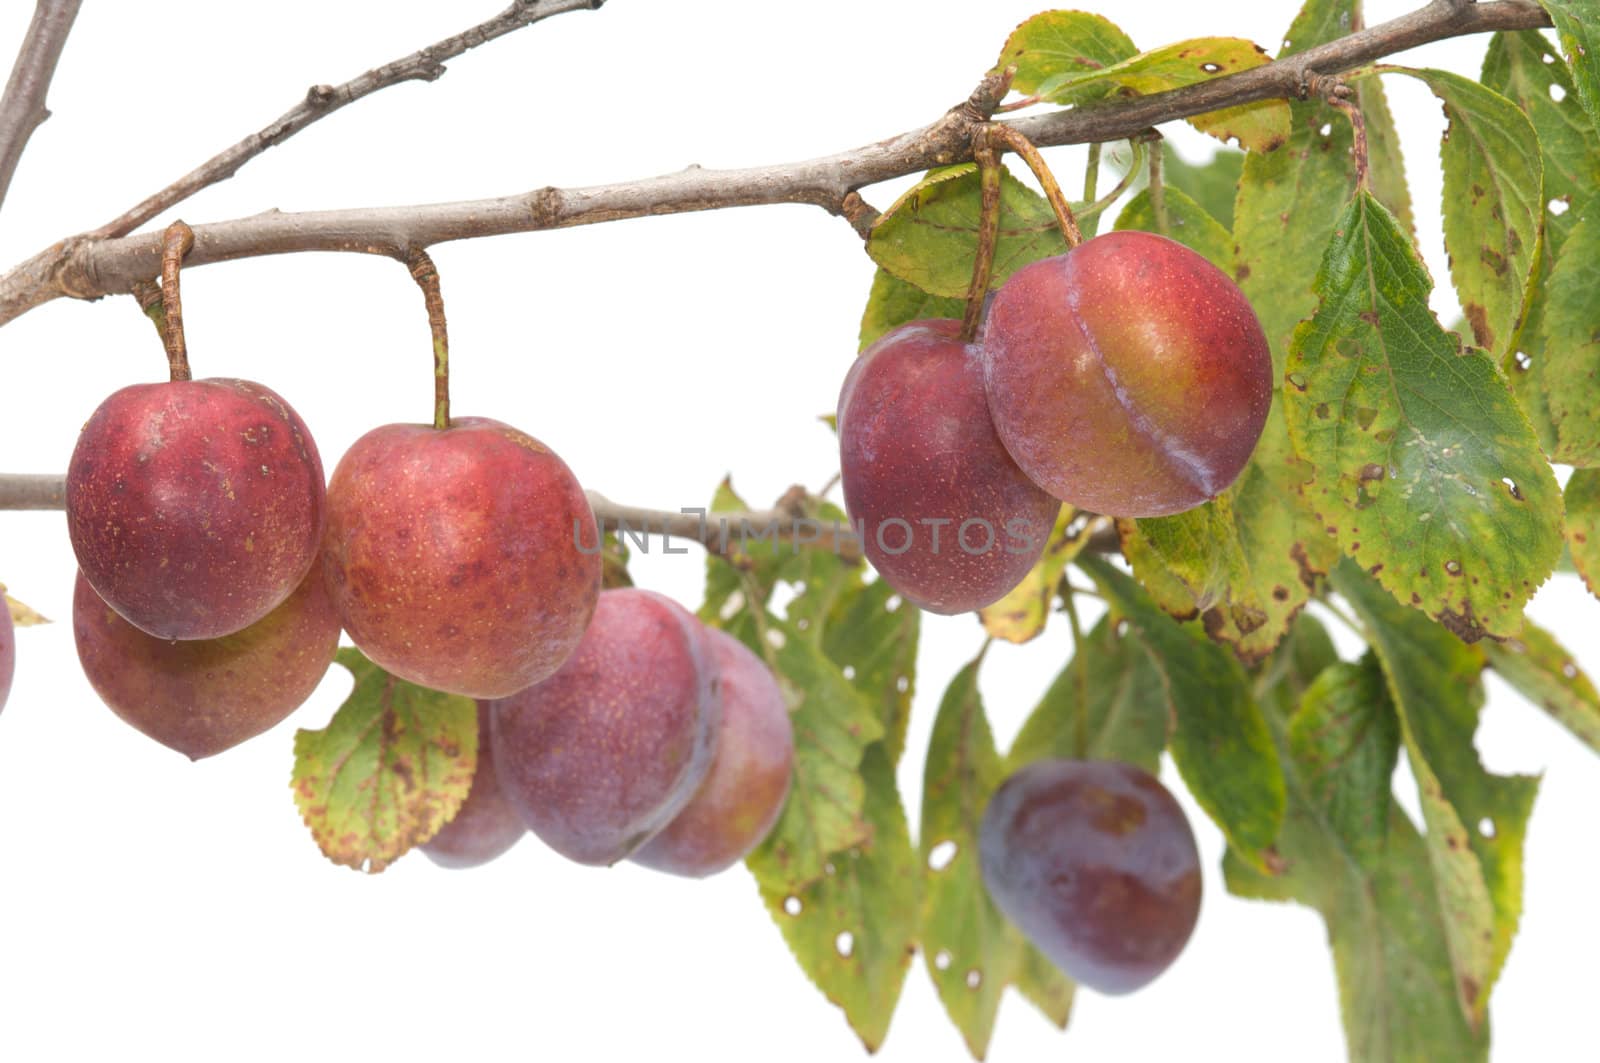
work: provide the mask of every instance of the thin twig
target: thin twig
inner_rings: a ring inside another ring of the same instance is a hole
[[[450,427],[448,332],[439,274],[433,260],[424,250],[413,249],[406,260],[411,275],[422,291],[431,333],[434,368],[434,399],[433,422],[435,428],[442,430]]]
[[[378,91],[407,81],[435,81],[445,73],[445,62],[487,42],[550,17],[573,11],[598,9],[605,0],[519,0],[494,17],[453,36],[335,86],[323,85],[312,86],[301,101],[270,124],[239,141],[88,235],[92,240],[125,236],[163,212],[208,187],[232,177],[246,163],[341,108]]]
[[[34,130],[50,116],[45,97],[82,0],[39,0],[22,43],[10,77],[0,98],[0,201],[2,205],[19,161]]]
[[[661,177],[579,189],[548,188],[502,198],[454,203],[287,214],[276,212],[198,227],[190,266],[252,256],[307,251],[365,252],[393,256],[446,241],[597,223],[647,216],[774,203],[812,204],[842,215],[847,195],[868,185],[971,159],[971,133],[986,117],[968,100],[928,127],[838,154],[798,163],[730,170],[694,168]],[[1534,0],[1493,0],[1453,10],[1435,4],[1276,62],[1156,94],[1115,99],[1002,123],[1039,147],[1126,139],[1165,122],[1268,99],[1302,97],[1307,71],[1340,72],[1422,44],[1472,33],[1548,27],[1550,18]],[[149,234],[110,240],[75,238],[60,241],[0,276],[0,325],[56,297],[91,298],[130,290],[133,283],[154,274],[159,257],[159,240]]]

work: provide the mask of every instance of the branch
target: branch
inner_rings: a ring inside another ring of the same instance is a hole
[[[480,45],[550,17],[571,11],[598,9],[605,0],[516,0],[509,8],[481,24],[337,86],[319,85],[311,87],[303,100],[273,122],[207,161],[202,165],[88,235],[92,240],[125,236],[164,211],[209,186],[230,178],[246,163],[309,126],[349,104],[385,88],[408,81],[434,81],[445,73],[444,63]]]
[[[196,245],[185,265],[194,266],[252,256],[309,251],[358,252],[402,257],[414,249],[454,240],[598,223],[645,216],[764,204],[799,203],[847,215],[851,194],[865,186],[971,158],[972,132],[984,118],[969,100],[929,126],[856,149],[802,162],[731,170],[690,169],[651,179],[566,190],[551,187],[495,199],[391,208],[369,208],[287,214],[276,212],[195,227]],[[1444,0],[1436,0],[1420,10],[1277,62],[1157,94],[1115,99],[1006,123],[1039,147],[1126,139],[1173,120],[1270,99],[1302,97],[1311,74],[1331,75],[1428,42],[1479,32],[1530,29],[1551,25],[1543,9],[1531,0],[1495,0],[1456,8]],[[41,304],[63,296],[89,299],[127,291],[159,269],[159,237],[153,234],[109,240],[78,237],[54,245],[0,277],[0,326]]]
[[[39,0],[0,102],[0,201],[2,205],[19,161],[34,130],[50,116],[45,97],[82,0]]]

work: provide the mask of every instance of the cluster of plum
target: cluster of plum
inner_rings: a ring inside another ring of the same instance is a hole
[[[305,423],[281,397],[259,384],[233,379],[191,380],[185,364],[171,382],[127,387],[107,398],[84,426],[69,465],[66,502],[70,535],[79,565],[73,612],[79,658],[96,692],[125,722],[193,759],[216,754],[274,726],[308,698],[332,662],[341,631],[388,673],[425,687],[479,699],[480,764],[464,808],[428,846],[436,862],[459,867],[497,856],[528,827],[573,860],[609,865],[625,857],[684,875],[708,875],[738,860],[771,829],[787,794],[793,750],[786,705],[774,677],[750,651],[661,596],[633,589],[601,592],[601,558],[578,545],[599,540],[582,487],[561,459],[538,441],[499,421],[460,417],[443,428],[395,423],[368,432],[345,453],[325,487],[320,457]],[[11,660],[8,620],[0,668]]]
[[[1246,465],[1266,423],[1273,392],[1269,346],[1250,304],[1231,279],[1194,251],[1157,234],[1126,231],[1107,234],[1016,271],[995,293],[975,331],[946,319],[915,320],[883,335],[858,358],[844,380],[837,412],[843,493],[869,560],[899,593],[926,610],[950,614],[986,607],[1016,587],[1038,560],[1061,504],[1121,518],[1163,516],[1193,508],[1227,489]],[[980,827],[980,866],[990,896],[1024,934],[1069,975],[1106,993],[1129,992],[1164,971],[1185,945],[1198,917],[1200,878],[1193,835],[1181,809],[1157,779],[1130,764],[1062,760],[1029,764],[999,787]]]

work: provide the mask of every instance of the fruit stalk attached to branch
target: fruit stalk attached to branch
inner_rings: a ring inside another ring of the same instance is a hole
[[[439,275],[430,255],[420,249],[414,249],[407,255],[407,262],[411,275],[422,290],[431,333],[434,363],[435,392],[433,422],[436,429],[450,428],[448,345],[447,325]]]
[[[163,313],[163,338],[169,364],[171,382],[191,381],[192,375],[188,362],[181,301],[179,276],[183,259],[194,245],[194,233],[188,225],[179,220],[172,223],[164,233],[163,242],[161,302]]]

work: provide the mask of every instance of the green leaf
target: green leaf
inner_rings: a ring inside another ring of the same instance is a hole
[[[981,191],[976,165],[970,163],[935,170],[894,203],[876,222],[868,238],[867,252],[879,266],[928,294],[964,300],[971,280],[981,214]],[[1000,226],[991,283],[997,287],[1017,269],[1042,258],[1068,250],[1048,202],[1007,172],[1002,177]]]
[[[880,744],[869,748],[860,766],[865,790],[863,813],[869,829],[866,839],[830,860],[820,878],[796,890],[757,876],[762,898],[803,970],[831,1002],[839,1006],[869,1052],[883,1044],[915,947],[920,907],[920,871],[891,765]]]
[[[1063,504],[1039,560],[1022,580],[1000,600],[979,610],[980,623],[989,635],[1016,644],[1026,643],[1039,635],[1046,625],[1050,605],[1067,566],[1086,546],[1099,524],[1088,517],[1081,519],[1073,507]]]
[[[1039,83],[1035,92],[1054,103],[1074,105],[1106,96],[1114,88],[1122,95],[1142,95],[1162,92],[1264,65],[1269,60],[1265,52],[1253,43],[1239,38],[1211,37],[1183,41],[1140,54],[1099,69],[1065,68]],[[1282,100],[1272,100],[1196,115],[1187,120],[1196,128],[1225,141],[1233,139],[1252,151],[1269,152],[1283,144],[1289,133],[1289,106]]]
[[[1156,773],[1168,731],[1168,697],[1158,667],[1140,640],[1130,636],[1106,616],[1085,637],[1085,645],[1077,648],[1069,665],[1058,675],[1023,725],[1008,756],[1008,768],[1014,771],[1033,761],[1050,758],[1119,760]]]
[[[823,650],[860,693],[877,702],[878,718],[885,731],[885,752],[892,763],[897,763],[903,751],[915,685],[915,669],[920,630],[921,611],[903,602],[890,609],[891,600],[897,596],[893,588],[881,579],[837,600],[827,621],[823,638]]]
[[[1600,470],[1580,469],[1574,471],[1568,482],[1565,494],[1565,502],[1567,513],[1566,534],[1571,557],[1575,567],[1592,594],[1600,597]]]
[[[1307,489],[1318,514],[1342,547],[1396,596],[1433,615],[1464,640],[1517,633],[1522,607],[1553,569],[1561,551],[1559,488],[1529,425],[1492,361],[1441,328],[1428,308],[1430,285],[1426,271],[1393,217],[1367,193],[1356,194],[1330,243],[1316,284],[1322,305],[1294,334],[1283,395],[1294,449],[1315,468],[1316,481]]]
[[[1548,281],[1544,314],[1543,380],[1548,397],[1550,414],[1560,442],[1559,458],[1584,466],[1600,465],[1600,367],[1600,316],[1596,312],[1595,294],[1600,283],[1600,197],[1588,201],[1577,223],[1569,232]]]
[[[976,683],[983,654],[956,674],[945,694],[933,727],[925,766],[921,826],[921,856],[924,867],[922,944],[926,965],[942,1003],[975,1058],[982,1059],[987,1051],[1003,989],[1014,977],[1022,960],[1023,942],[1018,932],[990,900],[983,883],[978,852],[978,828],[989,798],[1005,777]]]
[[[1172,148],[1169,142],[1162,141],[1163,173],[1167,187],[1178,189],[1194,200],[1209,214],[1226,229],[1232,229],[1235,202],[1246,153],[1229,148],[1219,148],[1207,162],[1190,163]]]
[[[1535,129],[1517,105],[1478,83],[1446,71],[1427,69],[1381,68],[1421,79],[1443,103],[1447,122],[1440,153],[1444,176],[1443,193],[1444,235],[1454,284],[1477,345],[1501,357],[1510,349],[1523,322],[1530,293],[1530,276],[1539,258],[1543,232],[1543,166]]]
[[[769,657],[790,704],[795,744],[794,776],[785,807],[774,829],[746,861],[764,887],[789,894],[823,877],[829,856],[866,841],[871,829],[862,816],[865,786],[859,769],[866,749],[886,734],[875,704],[854,687],[820,649],[791,625],[768,617],[767,629],[780,635],[784,645]]]
[[[1600,127],[1600,0],[1540,0],[1541,4],[1550,15],[1572,71],[1577,92],[1596,127]]]
[[[1482,644],[1490,666],[1528,700],[1542,708],[1594,751],[1600,754],[1600,694],[1569,652],[1547,631],[1529,621],[1519,637],[1499,642],[1488,641]]]
[[[1473,743],[1482,699],[1480,684],[1482,657],[1420,614],[1399,604],[1348,563],[1333,574],[1333,584],[1365,624],[1372,648],[1382,666],[1399,717],[1408,760],[1416,778],[1427,832],[1425,839],[1462,1007],[1475,1027],[1486,1018],[1489,994],[1507,956],[1521,911],[1522,849],[1527,819],[1538,787],[1536,778],[1492,775],[1482,767]]]
[[[1228,852],[1223,868],[1230,893],[1256,899],[1303,902],[1323,915],[1334,956],[1349,1058],[1364,1063],[1433,1063],[1437,1060],[1486,1060],[1488,1031],[1471,1032],[1457,1001],[1442,917],[1434,892],[1430,865],[1416,829],[1392,804],[1382,860],[1369,869],[1353,860],[1306,784],[1303,767],[1287,737],[1291,718],[1315,680],[1331,668],[1342,667],[1326,631],[1312,616],[1301,614],[1281,647],[1262,670],[1258,691],[1263,703],[1274,707],[1267,717],[1282,754],[1288,789],[1288,806],[1279,844],[1281,864],[1276,874],[1265,874]]]
[[[1011,64],[1017,68],[1012,84],[1017,93],[1035,94],[1044,82],[1061,75],[1077,72],[1091,73],[1113,65],[1136,54],[1138,49],[1121,30],[1102,16],[1080,11],[1057,10],[1044,12],[1026,20],[1013,31],[1002,50],[994,69],[1000,70]]]
[[[1234,247],[1231,234],[1197,202],[1178,188],[1167,186],[1164,190],[1164,204],[1168,224],[1163,228],[1158,222],[1153,209],[1148,188],[1140,191],[1126,205],[1114,225],[1117,230],[1139,230],[1158,233],[1181,243],[1205,257],[1220,269],[1232,275],[1234,267]]]
[[[1030,945],[1024,947],[1022,964],[1016,975],[1014,985],[1018,992],[1060,1029],[1067,1028],[1077,985],[1037,949]]]
[[[334,659],[354,676],[354,688],[324,730],[297,730],[292,786],[300,814],[324,854],[335,863],[376,874],[412,848],[429,840],[456,814],[470,789],[477,758],[477,711],[473,699],[422,688],[384,672],[354,648],[341,648]]]
[[[861,322],[858,351],[863,351],[873,342],[894,328],[911,321],[929,319],[962,319],[965,306],[963,299],[930,295],[914,285],[901,280],[885,269],[879,268],[876,272]]]
[[[1323,811],[1323,819],[1355,862],[1369,870],[1375,869],[1383,857],[1392,810],[1392,780],[1399,754],[1399,725],[1377,660],[1369,654],[1359,663],[1337,663],[1322,672],[1307,691],[1288,728],[1288,744],[1310,800]]]
[[[1284,805],[1284,783],[1270,735],[1238,662],[1216,646],[1191,635],[1158,609],[1131,578],[1102,558],[1085,556],[1077,563],[1095,580],[1113,611],[1124,616],[1146,647],[1160,677],[1173,724],[1169,743],[1173,758],[1192,795],[1221,828],[1234,848],[1263,863],[1280,826]]]

